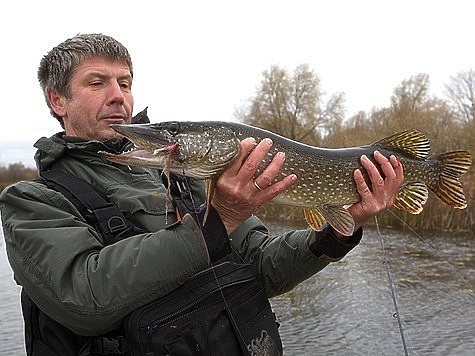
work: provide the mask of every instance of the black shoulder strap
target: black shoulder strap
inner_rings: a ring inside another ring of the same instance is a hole
[[[195,200],[192,193],[191,188],[191,184],[188,177],[173,173],[170,173],[168,178],[165,174],[161,174],[162,181],[165,187],[169,187],[171,196],[180,215],[183,216],[188,213],[196,215],[200,208],[200,203]]]
[[[57,170],[42,171],[39,178],[36,181],[40,182],[52,189],[61,193],[74,204],[86,221],[97,229],[104,239],[104,245],[109,245],[132,235],[145,232],[145,231],[129,221],[115,204],[110,202],[88,183],[81,179],[71,174]]]
[[[38,308],[28,295],[22,288],[21,303],[25,326],[25,344],[27,355],[47,356],[62,355],[93,355],[88,350],[95,346],[98,351],[94,355],[127,354],[118,352],[127,345],[122,346],[117,342],[123,337],[112,338],[108,335],[95,338],[77,335],[67,328],[52,319]],[[85,181],[71,174],[56,170],[41,172],[39,177],[35,181],[42,183],[48,187],[61,193],[72,202],[87,222],[98,230],[102,237],[104,245],[109,245],[132,235],[145,232],[125,217],[116,205],[107,201],[101,194]]]

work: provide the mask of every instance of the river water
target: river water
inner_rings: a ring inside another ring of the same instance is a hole
[[[404,355],[407,350],[407,355],[475,355],[475,254],[473,233],[423,233],[419,235],[411,231],[403,232],[388,230],[381,230],[384,254],[377,230],[367,229],[362,243],[341,261],[334,264],[298,286],[293,291],[272,300],[273,307],[281,324],[280,329],[284,345],[285,355]],[[6,258],[2,236],[0,254],[0,355],[24,355],[22,319],[19,302],[19,289],[15,284]],[[390,286],[394,284],[396,303],[399,314],[398,321]],[[272,225],[271,230],[277,233],[285,228]]]

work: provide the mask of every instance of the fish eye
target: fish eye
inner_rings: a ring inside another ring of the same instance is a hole
[[[175,122],[171,123],[170,123],[167,128],[168,133],[172,134],[170,135],[175,135],[179,133],[181,128],[179,124]]]

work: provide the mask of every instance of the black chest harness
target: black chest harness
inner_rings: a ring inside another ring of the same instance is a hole
[[[106,335],[91,337],[78,335],[50,318],[37,307],[23,289],[22,294],[22,307],[25,324],[25,339],[27,354],[38,356],[65,355],[181,355],[282,355],[282,347],[277,324],[257,269],[252,265],[244,263],[236,253],[232,252],[205,270],[197,274],[169,294],[137,309],[125,318],[122,328]],[[100,233],[105,246],[146,231],[135,223],[114,204],[110,202],[86,182],[72,175],[55,170],[41,173],[38,181],[61,193],[73,203],[88,223]],[[188,190],[189,184],[184,177],[176,176],[170,180],[172,195],[181,215],[198,210]]]

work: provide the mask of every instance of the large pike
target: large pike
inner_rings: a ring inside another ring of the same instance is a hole
[[[359,161],[362,154],[372,159],[373,152],[377,150],[387,157],[394,154],[404,166],[404,182],[395,200],[395,206],[414,214],[420,213],[428,198],[428,188],[436,194],[441,200],[455,208],[464,209],[467,204],[459,177],[471,167],[471,154],[463,150],[436,154],[429,156],[430,148],[429,140],[417,130],[407,130],[379,140],[367,146],[333,149],[314,147],[290,140],[274,133],[241,123],[229,122],[207,121],[208,122],[165,122],[152,124],[110,125],[113,129],[130,139],[137,149],[118,155],[102,153],[104,158],[117,163],[166,169],[172,172],[199,179],[210,179],[215,180],[220,173],[240,152],[240,140],[253,136],[257,142],[267,137],[273,140],[272,150],[262,162],[256,173],[256,177],[265,169],[277,152],[285,152],[286,160],[278,178],[294,173],[299,177],[294,185],[273,200],[279,203],[304,208],[305,218],[312,228],[319,229],[326,221],[338,231],[347,235],[352,234],[354,229],[354,220],[344,207],[360,200],[353,177],[353,170],[360,169],[366,174]]]

